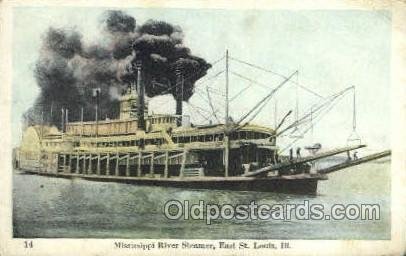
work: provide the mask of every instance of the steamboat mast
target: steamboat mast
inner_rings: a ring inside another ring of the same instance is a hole
[[[138,96],[137,105],[137,116],[138,118],[137,123],[137,127],[142,130],[146,130],[144,114],[145,108],[145,98],[144,100],[145,89],[141,76],[142,75],[141,70],[141,63],[137,63],[136,67],[137,69],[137,92]]]

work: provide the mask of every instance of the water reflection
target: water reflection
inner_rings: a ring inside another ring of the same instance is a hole
[[[213,190],[187,190],[175,188],[136,186],[126,184],[95,182],[78,179],[53,178],[15,173],[14,177],[13,204],[13,224],[15,237],[72,237],[111,238],[169,238],[234,239],[238,238],[269,239],[390,239],[390,163],[373,163],[330,175],[330,180],[320,183],[318,196],[295,195],[260,192],[244,192]],[[174,199],[180,201],[188,200],[191,205],[202,200],[207,204],[248,204],[254,200],[257,204],[300,203],[307,199],[312,203],[323,203],[326,207],[336,203],[379,203],[381,207],[381,221],[312,221],[290,220],[286,221],[274,220],[216,220],[210,225],[206,225],[204,220],[183,220],[175,221],[166,219],[163,214],[163,209],[166,202]]]

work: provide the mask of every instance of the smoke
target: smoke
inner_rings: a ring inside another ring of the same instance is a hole
[[[184,77],[183,92],[183,100],[187,101],[192,96],[195,82],[206,74],[211,65],[201,58],[192,55],[190,49],[183,45],[183,33],[180,27],[161,21],[150,20],[137,27],[135,18],[120,11],[106,11],[103,21],[104,28],[96,42],[90,45],[83,43],[81,32],[67,28],[56,28],[50,27],[43,36],[43,44],[33,73],[41,91],[34,104],[22,117],[27,125],[38,124],[43,122],[60,126],[62,118],[61,108],[69,109],[69,121],[79,121],[81,116],[82,107],[85,121],[95,119],[95,105],[96,101],[92,95],[93,88],[101,88],[99,107],[99,117],[117,118],[119,114],[119,97],[128,87],[131,83],[137,80],[135,67],[140,64],[142,69],[142,79],[144,83],[147,96],[152,97],[171,93],[177,99],[176,87],[178,80],[177,74],[181,73]]]

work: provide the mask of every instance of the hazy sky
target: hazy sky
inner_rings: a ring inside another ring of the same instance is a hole
[[[364,142],[374,149],[390,147],[390,68],[391,24],[390,13],[385,11],[325,10],[314,11],[310,10],[296,11],[269,10],[265,11],[170,9],[138,9],[120,9],[135,17],[138,25],[149,19],[159,19],[181,26],[185,35],[185,44],[190,47],[193,53],[211,62],[223,57],[226,48],[233,57],[267,68],[287,76],[298,69],[300,74],[293,79],[324,96],[329,95],[355,84],[357,92],[357,130]],[[86,42],[94,41],[101,33],[103,12],[107,10],[102,8],[46,8],[14,8],[13,64],[13,144],[17,145],[21,135],[21,116],[33,103],[39,91],[33,75],[33,71],[41,44],[41,38],[49,26],[74,28],[82,33]],[[350,93],[314,127],[313,137],[309,136],[297,145],[304,145],[316,141],[328,146],[344,145],[352,130],[352,96]],[[296,100],[296,86],[292,83],[287,85],[277,93],[254,122],[274,126],[274,107],[276,98],[279,119],[290,109],[294,109]],[[263,87],[254,86],[231,102],[231,114],[236,120],[266,94],[270,90]],[[276,86],[281,79],[231,61],[230,70],[272,87]],[[191,104],[210,111],[210,107],[204,99],[207,85],[221,94],[224,90],[224,74],[211,81],[197,85],[197,92],[190,100]],[[174,112],[175,102],[168,96],[153,98],[150,107],[155,112]],[[319,99],[300,89],[299,94],[299,114],[303,112]],[[230,98],[250,83],[230,73]],[[222,109],[224,98],[212,93],[214,107]],[[207,78],[224,69],[224,61],[214,65]],[[202,122],[205,120],[199,114],[193,113],[192,122]],[[186,103],[186,114],[193,110]],[[282,143],[288,143],[288,139],[284,139]],[[202,110],[203,115],[210,115]],[[295,120],[292,114],[290,121]]]

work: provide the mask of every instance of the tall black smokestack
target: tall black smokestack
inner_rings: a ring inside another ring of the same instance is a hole
[[[145,90],[143,82],[141,76],[142,72],[141,71],[141,63],[137,63],[137,92],[138,96],[137,103],[137,111],[138,121],[137,119],[138,128],[142,130],[145,130],[145,117],[144,119],[145,103],[144,94]]]
[[[177,78],[176,83],[176,97],[175,95],[176,101],[176,115],[178,116],[177,121],[177,126],[181,126],[182,124],[183,107],[184,93],[184,78],[182,73],[180,69],[178,68],[177,67],[176,74]]]

